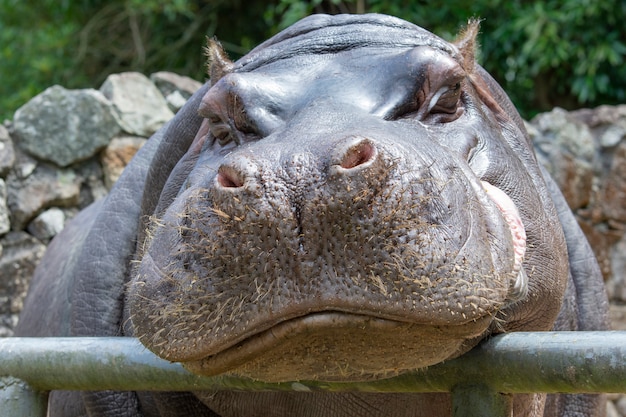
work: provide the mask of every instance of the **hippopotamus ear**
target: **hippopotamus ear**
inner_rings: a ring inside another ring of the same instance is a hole
[[[213,85],[225,75],[231,72],[235,64],[231,61],[221,45],[215,38],[207,38],[207,45],[205,48],[205,54],[207,57],[207,72]]]
[[[477,47],[477,42],[476,38],[479,32],[480,25],[480,21],[476,19],[473,19],[469,21],[467,26],[458,34],[454,44],[458,49],[462,56],[462,66],[468,74],[472,74],[474,72],[476,51]]]
[[[491,110],[498,120],[502,123],[512,122],[526,138],[528,148],[531,149],[532,147],[522,119],[510,99],[495,80],[491,76],[488,72],[475,62],[476,51],[478,47],[476,39],[480,28],[480,20],[476,19],[472,19],[464,29],[460,31],[456,39],[453,43],[458,50],[461,56],[461,63],[478,95],[485,105]]]

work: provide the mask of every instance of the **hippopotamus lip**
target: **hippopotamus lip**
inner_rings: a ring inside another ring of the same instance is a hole
[[[511,230],[512,238],[514,246],[515,258],[515,265],[514,272],[518,272],[521,267],[521,263],[524,257],[526,246],[526,234],[524,226],[516,206],[508,195],[499,188],[485,181],[481,182],[487,194],[496,205],[500,211]]]
[[[406,351],[397,347],[407,341],[401,338],[407,336],[408,343],[417,338],[430,338],[445,335],[445,341],[454,340],[449,346],[441,346],[440,341],[433,342],[435,355],[448,355],[444,357],[438,356],[426,363],[410,363],[408,369],[422,368],[460,354],[459,350],[464,342],[481,336],[488,330],[493,318],[489,315],[467,322],[448,325],[434,325],[405,322],[366,315],[333,311],[325,311],[308,314],[287,320],[259,332],[232,346],[226,348],[221,351],[196,360],[182,361],[183,366],[192,373],[209,376],[227,373],[241,374],[251,376],[247,371],[239,371],[253,361],[262,362],[265,354],[271,357],[282,357],[281,354],[273,355],[271,351],[281,349],[292,340],[296,340],[296,346],[302,341],[314,340],[321,333],[324,346],[332,348],[340,346],[345,353],[355,356],[357,363],[361,357],[369,355],[368,349],[375,341],[380,342],[370,356],[379,357],[386,354],[380,352],[381,345],[388,348],[388,356],[401,352],[405,355]],[[270,382],[279,382],[293,379],[279,375],[261,376],[252,374],[252,377]],[[319,344],[313,344],[309,351],[305,345],[302,349],[310,357],[320,352]],[[308,379],[311,375],[295,375],[296,379]],[[340,362],[346,359],[333,357],[332,361]],[[326,361],[320,353],[320,363]],[[331,376],[328,380],[340,380]],[[423,343],[415,343],[420,348]]]
[[[527,292],[527,279],[523,267],[523,263],[526,250],[526,231],[520,215],[516,206],[512,199],[501,189],[485,181],[481,181],[481,184],[488,196],[495,204],[509,228],[510,228],[514,255],[514,265],[512,271],[512,280],[510,286],[509,301],[514,302],[518,301],[526,296]]]

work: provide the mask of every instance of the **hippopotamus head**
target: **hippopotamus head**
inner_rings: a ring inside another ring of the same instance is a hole
[[[210,83],[197,109],[204,120],[194,140],[154,200],[147,233],[142,238],[126,300],[134,334],[154,353],[200,374],[230,373],[268,381],[311,379],[348,381],[378,378],[428,366],[462,354],[490,333],[517,330],[549,330],[557,317],[568,273],[567,254],[559,221],[519,115],[499,87],[474,59],[477,24],[473,23],[451,44],[416,26],[389,16],[317,16],[307,18],[272,38],[236,62],[230,62],[214,40],[208,44]]]

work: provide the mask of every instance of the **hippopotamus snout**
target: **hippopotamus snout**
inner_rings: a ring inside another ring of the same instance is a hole
[[[293,241],[289,252],[295,256],[286,263],[297,262],[298,257],[313,258],[315,254],[322,253],[328,244],[320,245],[320,240],[331,241],[334,235],[340,235],[338,224],[355,230],[363,227],[367,211],[373,207],[372,199],[383,194],[390,185],[390,176],[394,169],[393,157],[380,142],[373,138],[358,135],[341,133],[312,139],[309,149],[291,148],[285,146],[287,133],[262,144],[252,144],[226,156],[216,169],[214,176],[208,175],[202,182],[209,190],[213,210],[224,218],[249,219],[253,216],[263,230],[275,230],[276,237],[268,240],[276,245],[276,240],[284,241],[291,232]],[[326,235],[320,239],[319,233],[324,230]]]
[[[331,224],[340,222],[346,225],[361,221],[362,214],[354,218],[354,213],[363,213],[372,196],[383,193],[392,170],[391,158],[382,146],[374,140],[361,136],[348,135],[337,140],[332,137],[316,141],[316,146],[308,150],[297,149],[289,150],[280,139],[274,146],[265,143],[259,150],[255,145],[231,154],[217,167],[216,174],[205,179],[206,185],[210,190],[214,213],[218,213],[225,218],[248,219],[252,216],[263,225],[261,229],[272,235],[268,242],[285,241],[286,236],[293,234],[289,251],[297,255],[291,260],[285,260],[286,264],[297,260],[297,256],[308,257],[323,250],[316,233],[320,231],[320,223]],[[322,239],[329,240],[341,231],[324,226],[328,234]]]
[[[378,146],[369,138],[349,136],[343,140],[339,141],[335,147],[328,156],[326,164],[320,161],[320,165],[328,165],[336,177],[357,175],[361,172],[366,178],[377,178],[363,171],[376,169],[376,161],[380,162]],[[259,165],[252,156],[230,158],[234,160],[220,164],[215,180],[215,189],[231,193],[235,189],[244,187],[247,182],[254,181],[259,171]],[[289,156],[283,166],[275,168],[284,171],[296,171],[304,169],[311,164],[311,154],[298,152]]]

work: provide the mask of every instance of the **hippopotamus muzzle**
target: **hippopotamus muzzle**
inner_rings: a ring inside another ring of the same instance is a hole
[[[528,146],[524,135],[511,123],[503,129],[500,113],[485,96],[488,92],[475,75],[477,70],[455,46],[439,41],[429,46],[336,50],[331,63],[325,54],[297,54],[261,64],[251,58],[213,81],[198,110],[206,120],[182,165],[174,169],[170,182],[158,205],[128,296],[134,332],[150,350],[199,374],[232,373],[266,381],[307,379],[358,380],[384,377],[437,363],[464,353],[486,335],[501,328],[502,315],[511,315],[528,294],[528,280],[525,268],[526,234],[537,235],[536,222],[527,215],[532,207],[545,204],[527,165],[535,161],[518,150]]]

